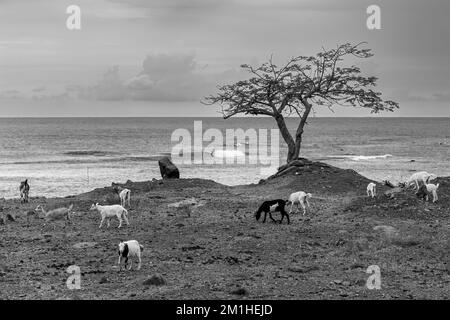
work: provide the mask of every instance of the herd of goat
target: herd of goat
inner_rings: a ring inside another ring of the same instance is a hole
[[[264,214],[263,224],[265,222],[268,214],[271,220],[281,224],[285,216],[289,225],[290,223],[289,215],[293,212],[294,206],[296,206],[296,212],[299,212],[299,205],[302,207],[304,216],[310,205],[308,200],[312,198],[312,194],[303,191],[299,191],[291,194],[287,200],[279,199],[264,201],[255,213],[256,220],[259,220],[263,212]],[[102,218],[99,227],[101,229],[106,219],[108,228],[110,225],[110,219],[115,217],[119,222],[118,228],[121,228],[123,220],[129,226],[128,213],[126,206],[131,207],[130,203],[131,191],[114,184],[113,190],[118,194],[120,200],[120,204],[108,205],[92,204],[90,211],[97,210]],[[429,182],[437,178],[437,175],[423,171],[415,173],[404,183],[400,183],[399,187],[404,188],[415,187],[417,197],[428,201],[431,195],[435,203],[438,199],[437,191],[440,186]],[[68,207],[62,207],[47,211],[40,205],[26,213],[27,222],[29,223],[29,218],[39,212],[43,214],[45,219],[44,226],[48,223],[57,220],[62,220],[71,221],[70,213],[72,212],[73,204]],[[123,257],[125,261],[125,268],[127,270],[128,258],[137,258],[138,262],[138,271],[141,266],[141,254],[144,248],[135,240],[124,241],[126,242],[121,241],[118,246],[119,258],[119,272],[121,269],[121,261]],[[21,202],[28,202],[28,196],[30,188],[27,180],[21,182],[20,187],[20,194]],[[377,195],[375,182],[370,182],[367,187],[367,196],[373,198]],[[281,219],[277,220],[272,217],[273,212],[279,212],[281,215]],[[128,271],[132,266],[132,260],[129,261]],[[289,214],[287,213],[285,208],[290,205]]]
[[[404,188],[408,188],[411,186],[415,187],[417,197],[426,201],[429,201],[430,195],[433,199],[433,204],[438,200],[438,196],[437,192],[439,187],[439,183],[435,184],[430,183],[430,181],[434,180],[438,177],[434,174],[431,174],[425,171],[421,171],[413,174],[405,183],[400,183],[398,187]],[[367,196],[374,198],[376,195],[376,184],[372,182],[367,185]]]
[[[125,220],[126,224],[129,225],[128,212],[125,208],[126,205],[131,206],[130,202],[131,192],[130,190],[119,186],[114,186],[114,190],[119,196],[121,204],[107,205],[103,206],[96,203],[91,205],[90,210],[97,210],[101,216],[101,221],[99,227],[101,229],[106,218],[108,228],[110,225],[110,219],[116,217],[119,222],[118,228],[122,228],[122,221]],[[38,205],[34,210],[30,210],[26,213],[27,223],[29,223],[29,218],[36,215],[38,212],[42,212],[45,221],[43,227],[45,227],[47,223],[58,220],[66,220],[69,224],[71,220],[70,214],[73,209],[73,203],[68,207],[61,207],[47,211],[42,205]],[[137,270],[141,269],[141,254],[143,250],[143,246],[139,244],[136,240],[131,240],[127,241],[121,241],[118,246],[119,258],[118,264],[120,272],[121,268],[121,261],[123,257],[125,261],[125,270],[127,267],[128,259],[134,257],[138,259],[138,265]],[[19,189],[20,189],[20,194],[21,202],[24,203],[29,201],[28,196],[30,188],[28,183],[28,179],[21,182]],[[132,259],[127,269],[130,270],[132,266]]]
[[[266,220],[267,214],[269,214],[270,219],[274,222],[282,223],[285,216],[287,219],[287,223],[290,224],[290,220],[289,215],[292,211],[294,204],[297,204],[297,211],[299,203],[303,209],[303,216],[306,212],[306,205],[309,209],[309,204],[308,200],[312,197],[312,193],[307,193],[303,191],[299,191],[291,194],[287,200],[280,199],[270,200],[263,202],[255,214],[257,221],[263,212],[264,214],[263,224]],[[437,178],[436,174],[431,174],[425,171],[421,171],[413,174],[406,182],[398,184],[400,188],[408,188],[415,185],[416,192],[416,196],[428,202],[431,196],[434,204],[438,199],[437,191],[439,187],[439,184],[433,184],[429,182]],[[367,196],[374,198],[377,195],[376,190],[376,183],[370,182],[367,186]],[[281,215],[281,219],[277,221],[271,215],[275,212],[279,212]],[[291,206],[288,214],[284,208],[290,204]]]

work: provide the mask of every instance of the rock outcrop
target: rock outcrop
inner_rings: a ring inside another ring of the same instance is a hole
[[[163,179],[178,179],[180,178],[180,174],[178,169],[172,162],[169,158],[170,157],[164,157],[158,161],[158,162],[160,168],[160,172]]]

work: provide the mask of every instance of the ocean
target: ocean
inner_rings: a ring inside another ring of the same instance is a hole
[[[19,183],[27,177],[31,187],[29,196],[66,196],[88,191],[98,187],[110,186],[111,182],[142,181],[160,177],[157,158],[169,154],[178,142],[171,142],[171,136],[176,129],[185,129],[194,135],[194,121],[201,121],[203,132],[208,129],[218,129],[225,134],[226,129],[277,129],[273,118],[253,117],[224,119],[220,118],[0,118],[0,197],[8,198],[19,197]],[[443,176],[450,176],[450,168],[448,164],[450,157],[450,118],[377,118],[310,118],[304,134],[301,156],[315,160],[319,160],[341,168],[352,169],[374,180],[381,181],[386,179],[396,182],[405,180],[412,172],[424,170]],[[266,178],[270,171],[260,169],[266,167],[259,163],[252,163],[252,145],[237,144],[236,148],[241,149],[248,162],[228,164],[177,163],[183,178],[205,178],[229,185],[256,183],[261,179]],[[280,134],[279,141],[279,162],[283,165],[288,151]],[[222,157],[233,153],[228,149],[216,151],[215,155]],[[293,132],[297,123],[296,119],[287,119],[288,126]]]

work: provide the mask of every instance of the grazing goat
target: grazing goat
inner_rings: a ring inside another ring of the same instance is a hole
[[[376,195],[376,184],[372,182],[368,184],[367,189],[367,196],[371,196],[373,199]]]
[[[307,205],[309,209],[310,205],[308,201],[312,196],[312,194],[311,193],[307,193],[303,191],[299,191],[291,194],[286,204],[291,204],[291,205],[289,213],[291,215],[294,204],[296,204],[296,212],[298,212],[298,205],[300,204],[302,207],[303,211],[303,215],[305,215],[306,211],[306,205]]]
[[[277,222],[272,216],[273,211],[274,212],[280,212],[282,216],[281,220],[278,222],[281,224],[285,215],[287,218],[288,224],[290,224],[290,221],[288,213],[285,210],[286,201],[281,199],[277,199],[275,200],[271,200],[263,202],[255,214],[256,220],[258,221],[261,216],[261,213],[264,212],[264,218],[263,223],[265,223],[267,215],[268,212],[269,216],[273,222]]]
[[[433,180],[437,178],[438,177],[434,174],[431,174],[425,171],[421,171],[421,172],[414,173],[406,182],[406,186],[409,187],[413,184],[416,186],[416,190],[418,191],[420,186],[419,183],[420,182],[424,182],[422,183],[427,184],[428,182]]]
[[[433,203],[435,203],[438,199],[437,191],[439,187],[439,182],[437,185],[433,184],[427,184],[425,185],[427,190],[429,194],[431,193],[433,197]],[[427,199],[428,201],[428,197],[427,195]]]
[[[25,179],[27,180],[21,182],[19,187],[20,193],[21,203],[25,203],[24,202],[28,203],[28,196],[30,187],[28,183],[28,179]]]
[[[43,226],[46,226],[47,223],[53,221],[65,219],[65,222],[70,221],[71,221],[70,216],[70,212],[73,208],[73,204],[71,204],[68,208],[64,207],[59,208],[48,211],[47,211],[40,205],[37,206],[35,210],[37,211],[41,211],[45,216],[45,222]]]
[[[125,208],[120,205],[110,205],[102,206],[97,203],[92,205],[90,209],[91,210],[97,210],[101,215],[101,222],[99,226],[99,228],[101,228],[105,219],[109,219],[107,221],[107,227],[111,226],[110,225],[110,218],[114,217],[114,216],[118,218],[119,224],[118,228],[121,228],[122,224],[122,215],[127,225],[129,225],[128,216],[128,212]]]
[[[138,243],[138,241],[134,240],[128,240],[130,241],[123,242],[121,241],[118,246],[119,248],[118,252],[119,254],[118,264],[119,266],[119,272],[121,269],[121,259],[125,257],[125,269],[127,269],[127,265],[129,257],[130,258],[137,257],[138,261],[138,265],[137,270],[140,270],[141,266],[141,253],[143,252],[144,248],[143,246]],[[132,259],[130,259],[130,264],[128,270],[131,270],[132,266]]]
[[[128,207],[130,208],[131,207],[130,202],[130,198],[131,192],[130,190],[116,185],[115,187],[114,185],[114,191],[119,195],[120,201],[122,206],[125,207],[125,204],[128,203]]]

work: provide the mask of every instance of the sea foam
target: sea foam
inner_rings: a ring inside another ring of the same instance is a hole
[[[228,149],[222,150],[218,149],[220,150],[212,150],[214,151],[210,154],[214,157],[221,158],[225,158],[244,157],[245,155],[245,153],[239,150]]]
[[[359,155],[345,155],[333,156],[329,156],[329,158],[333,158],[337,159],[340,158],[345,159],[349,159],[355,161],[375,160],[378,159],[385,159],[389,157],[393,157],[393,155],[389,154],[385,154],[383,155],[375,155],[371,156]]]

